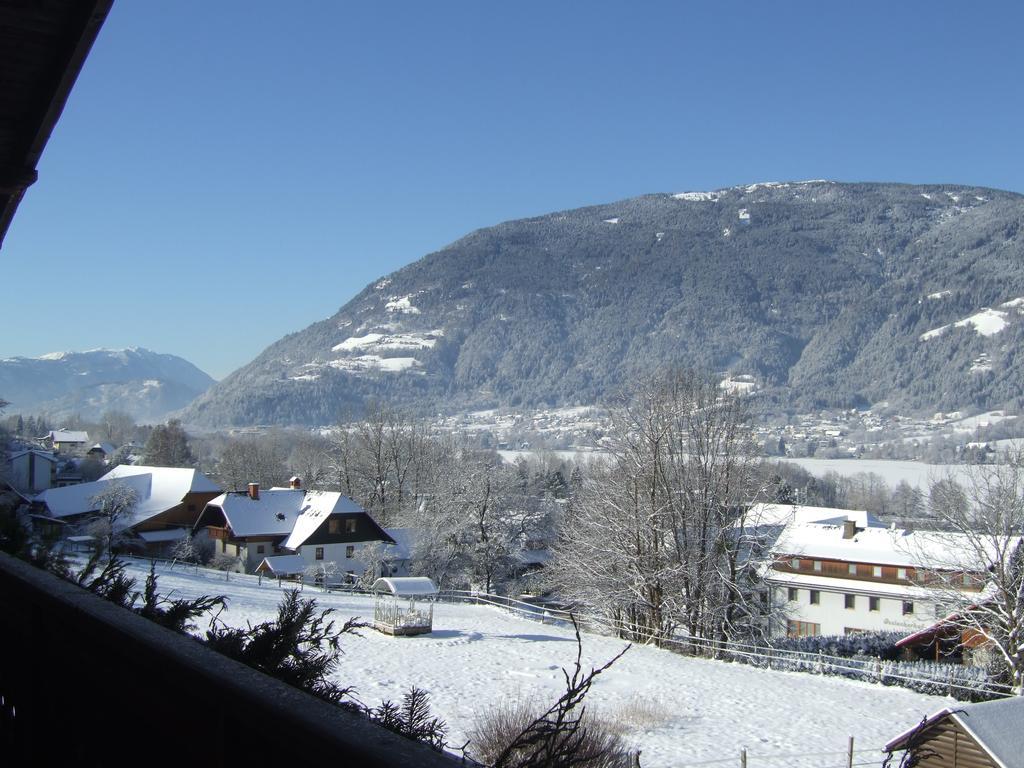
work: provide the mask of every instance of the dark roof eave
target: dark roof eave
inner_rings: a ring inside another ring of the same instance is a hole
[[[0,247],[27,188],[35,182],[38,176],[37,165],[48,140],[65,106],[72,88],[111,8],[113,0],[71,0],[62,7],[67,26],[66,33],[51,47],[42,49],[40,57],[48,59],[45,76],[37,78],[13,65],[11,60],[0,51],[0,68],[8,73],[9,78],[25,77],[34,81],[31,88],[38,96],[38,101],[26,107],[24,120],[17,124],[15,137],[20,147],[7,156],[0,156]],[[28,26],[35,9],[30,2],[21,20]],[[20,18],[10,10],[8,16],[16,26]]]

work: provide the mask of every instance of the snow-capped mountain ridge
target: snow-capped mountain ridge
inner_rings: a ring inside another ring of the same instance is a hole
[[[113,408],[128,411],[139,421],[150,422],[163,420],[167,414],[184,406],[214,383],[213,379],[184,359],[173,355],[156,353],[141,346],[121,349],[99,349],[55,352],[35,357],[12,357],[0,360],[0,396],[11,403],[10,412],[43,413],[56,417],[78,414],[86,418],[96,418],[105,410]]]

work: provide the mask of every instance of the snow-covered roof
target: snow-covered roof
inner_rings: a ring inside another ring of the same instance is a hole
[[[408,560],[412,558],[412,553],[415,546],[418,535],[417,529],[413,528],[389,528],[384,531],[396,542],[385,549],[385,557],[390,559],[399,560]]]
[[[968,704],[957,704],[955,708],[946,708],[927,718],[926,727],[946,717],[950,717],[966,730],[1001,768],[1011,768],[1020,764],[1020,757],[1024,752],[1024,730],[1019,726],[1024,720],[1024,697],[1015,696],[1005,699]],[[918,726],[889,741],[884,748],[887,752],[903,748],[905,740]]]
[[[251,498],[247,492],[229,492],[215,498],[209,504],[222,510],[229,525],[236,536],[244,537],[264,535],[289,537],[281,546],[294,550],[302,545],[332,513],[366,513],[358,504],[348,497],[336,492],[281,488],[260,491],[258,499]]]
[[[365,510],[350,498],[339,493],[323,491],[306,491],[305,496],[305,504],[299,515],[294,527],[283,546],[290,549],[296,549],[304,543],[323,523],[331,514],[340,513],[365,513]]]
[[[148,543],[156,543],[174,541],[184,538],[187,534],[187,529],[181,528],[173,528],[164,530],[139,532],[138,535],[142,540]]]
[[[61,429],[48,432],[47,437],[56,443],[84,443],[89,442],[88,432],[84,431],[78,431]]]
[[[198,470],[191,468],[159,467],[143,465],[119,465],[105,474],[100,480],[122,478],[137,475],[148,474],[153,476],[155,484],[162,488],[172,488],[175,493],[181,491],[180,495],[191,492],[219,492],[223,489]]]
[[[119,527],[131,527],[179,505],[189,492],[218,492],[220,488],[196,469],[156,467],[139,465],[119,465],[96,481],[48,489],[37,496],[36,500],[45,504],[54,517],[60,518],[73,516],[95,511],[97,506],[91,500],[114,482],[122,483],[135,491],[139,501],[130,517],[118,522]]]
[[[255,572],[269,571],[278,575],[287,575],[301,573],[305,570],[306,565],[301,555],[281,555],[275,556],[265,557],[257,567]]]
[[[841,525],[844,520],[852,520],[858,528],[885,527],[883,522],[866,511],[801,505],[759,503],[751,506],[746,516],[745,523],[746,527],[759,526],[783,526],[793,523],[831,523]]]
[[[426,577],[391,577],[377,579],[373,585],[373,592],[388,592],[397,596],[425,596],[437,594],[438,590],[431,580]]]
[[[843,524],[819,523],[790,523],[780,535],[772,549],[776,555],[799,555],[803,557],[904,567],[952,570],[983,571],[987,564],[980,559],[966,535],[948,532],[926,531],[910,531],[895,528],[859,527],[852,538],[844,538]]]
[[[90,449],[90,451],[99,451],[107,456],[111,456],[116,450],[112,444],[108,442],[97,442]]]

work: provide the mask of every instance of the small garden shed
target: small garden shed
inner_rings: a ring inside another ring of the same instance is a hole
[[[423,634],[431,632],[434,601],[438,590],[429,578],[421,577],[378,578],[372,587],[375,594],[374,628],[384,633],[399,636]]]

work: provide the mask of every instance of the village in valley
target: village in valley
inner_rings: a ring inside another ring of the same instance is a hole
[[[370,664],[359,641],[349,638],[338,680],[396,699],[408,685],[427,687],[454,738],[473,741],[472,714],[437,676],[448,653],[479,651],[507,666],[505,694],[514,696],[537,673],[513,670],[526,662],[489,622],[501,620],[508,637],[534,637],[551,657],[551,670],[568,663],[554,639],[580,625],[588,659],[631,644],[660,651],[630,673],[633,650],[599,681],[592,706],[625,721],[616,737],[632,760],[643,750],[645,766],[686,764],[718,754],[724,734],[689,740],[685,753],[674,740],[682,715],[666,705],[638,713],[615,713],[615,701],[670,695],[647,691],[647,677],[692,676],[690,697],[711,695],[700,686],[717,684],[712,666],[688,671],[685,659],[708,658],[726,674],[784,675],[774,682],[757,675],[743,686],[831,685],[857,717],[827,724],[828,738],[801,734],[803,752],[844,751],[836,729],[850,731],[849,755],[881,755],[881,747],[901,743],[924,714],[934,714],[928,733],[936,739],[959,726],[941,713],[1001,700],[1020,689],[1022,672],[1005,640],[1019,618],[1012,600],[1021,578],[1015,559],[1021,539],[1017,518],[967,519],[960,501],[988,493],[1021,493],[1021,458],[1012,452],[986,464],[961,465],[958,477],[932,473],[928,487],[915,487],[925,514],[905,525],[885,495],[860,496],[872,510],[827,506],[829,476],[819,477],[760,451],[761,435],[748,426],[743,443],[721,443],[705,470],[745,478],[708,506],[688,508],[669,490],[643,527],[602,507],[619,493],[623,462],[641,466],[631,483],[646,476],[643,462],[679,461],[614,438],[624,415],[579,408],[524,416],[487,412],[423,423],[383,409],[362,422],[308,431],[245,430],[228,436],[189,436],[178,422],[138,429],[125,414],[111,413],[85,429],[51,429],[43,438],[25,434],[25,419],[12,417],[3,486],[5,510],[35,539],[77,563],[114,551],[141,584],[150,569],[177,597],[230,596],[218,619],[236,627],[271,619],[277,596],[295,589],[389,637],[413,636],[407,657],[399,644]],[[675,538],[679,517],[709,514],[714,536],[703,544],[724,551],[721,563],[678,549],[660,560],[651,553]],[[760,757],[793,752],[792,766],[817,764],[788,747],[797,736],[783,733],[763,747],[742,736],[733,750]],[[734,419],[746,396],[709,385],[702,392],[721,419]],[[706,616],[686,611],[687,573],[704,574]],[[567,431],[601,436],[593,446],[560,443]],[[636,602],[655,585],[680,593]],[[544,673],[542,686],[557,698],[556,676]],[[686,474],[689,458],[673,470]]]

